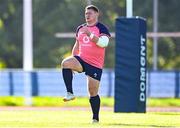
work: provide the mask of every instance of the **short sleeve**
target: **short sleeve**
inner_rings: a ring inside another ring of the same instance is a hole
[[[78,26],[76,30],[76,37],[78,37],[78,33],[80,29],[81,28],[87,24],[83,24],[79,26]]]
[[[80,28],[82,27],[80,26],[78,26],[76,30],[76,37],[78,37],[78,33]]]
[[[110,33],[109,32],[109,31],[106,26],[100,23],[98,23],[97,26],[99,30],[101,36],[102,35],[108,35],[106,36],[111,37]]]

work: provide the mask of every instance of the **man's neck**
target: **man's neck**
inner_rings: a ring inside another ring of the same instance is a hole
[[[93,22],[87,22],[87,25],[90,26],[94,26],[98,21],[97,20]]]

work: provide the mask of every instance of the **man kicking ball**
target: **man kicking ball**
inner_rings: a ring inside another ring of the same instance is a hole
[[[90,99],[89,99],[91,106],[93,114],[93,122],[99,122],[100,99],[100,98],[98,94],[99,86],[101,78],[103,66],[104,65],[105,49],[108,45],[110,36],[110,34],[108,30],[102,23],[98,22],[99,13],[99,9],[95,6],[94,5],[90,5],[85,8],[85,17],[86,23],[83,24],[78,27],[76,33],[76,41],[72,50],[72,56],[69,57],[64,59],[61,64],[63,77],[67,91],[67,95],[62,99],[66,102],[67,101],[74,100],[75,98],[72,87],[73,71],[76,71],[80,73],[83,72],[86,74],[88,83],[88,90],[90,95]]]

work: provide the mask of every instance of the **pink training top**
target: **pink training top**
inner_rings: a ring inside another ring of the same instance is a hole
[[[92,33],[98,37],[102,36],[103,35],[107,35],[109,37],[111,36],[107,28],[102,24],[98,22],[96,25],[92,26],[88,26],[86,25],[88,24],[83,24],[78,27],[76,33],[76,38],[79,43],[79,52],[78,56],[80,56],[80,58],[89,64],[98,68],[102,69],[104,64],[105,50],[105,48],[102,48],[96,45],[96,43],[90,41],[90,37],[89,37],[81,32],[81,28],[84,28],[82,27],[87,26],[89,30]]]

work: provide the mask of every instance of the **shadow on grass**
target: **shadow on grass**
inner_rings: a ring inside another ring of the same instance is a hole
[[[155,125],[148,125],[134,124],[126,124],[121,123],[117,124],[107,124],[109,125],[113,126],[111,125],[116,126],[123,126],[136,127],[154,127],[161,128],[159,127],[163,128],[161,127],[166,128],[176,128],[176,126],[169,126]]]

